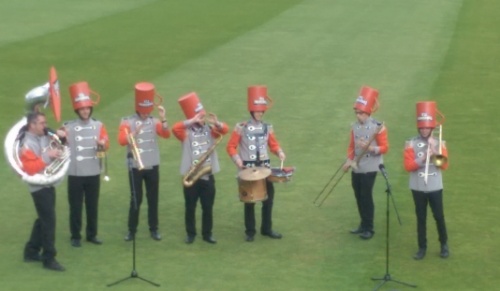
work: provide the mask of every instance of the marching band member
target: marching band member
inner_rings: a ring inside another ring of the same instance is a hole
[[[69,216],[71,238],[70,242],[73,247],[80,247],[81,243],[82,213],[83,203],[85,203],[86,216],[86,240],[91,243],[98,245],[102,244],[101,240],[97,238],[98,228],[98,205],[100,190],[100,177],[101,169],[99,160],[97,156],[98,151],[106,151],[109,147],[109,140],[107,131],[103,123],[91,117],[93,112],[93,107],[98,104],[100,97],[94,92],[90,90],[87,82],[78,82],[73,84],[69,88],[70,96],[73,108],[78,117],[77,119],[65,123],[63,128],[66,132],[68,144],[72,153],[68,173],[68,198],[70,209]],[[89,95],[92,93],[96,94],[98,99],[94,102]]]
[[[44,185],[28,184],[38,216],[34,223],[29,241],[26,244],[24,252],[24,261],[28,262],[43,261],[43,268],[56,271],[64,271],[65,269],[55,258],[57,252],[55,246],[56,216],[55,210],[56,194],[54,185],[60,181],[56,181],[53,183]],[[20,141],[22,145],[19,155],[24,171],[29,175],[34,175],[39,173],[43,173],[47,166],[60,157],[61,153],[58,149],[50,147],[51,139],[46,133],[46,119],[44,114],[40,112],[32,112],[27,115],[27,124],[24,132],[24,136]],[[58,131],[59,138],[64,138],[64,132]]]
[[[387,130],[384,125],[376,120],[371,116],[378,108],[378,90],[365,86],[361,88],[359,96],[356,100],[353,108],[357,121],[352,125],[350,133],[350,140],[347,153],[347,160],[343,166],[343,170],[347,171],[352,167],[351,178],[351,182],[355,197],[360,218],[361,221],[357,229],[350,230],[352,234],[358,234],[363,239],[367,240],[372,238],[374,234],[374,213],[373,188],[379,167],[383,162],[382,155],[386,153],[389,147],[387,134]]]
[[[414,257],[418,261],[425,257],[427,246],[426,230],[427,208],[429,204],[436,222],[439,239],[441,246],[440,256],[446,259],[449,255],[449,251],[447,243],[447,234],[443,206],[443,186],[441,170],[448,169],[448,152],[444,141],[436,142],[431,133],[437,125],[436,118],[436,103],[431,101],[425,102],[418,102],[416,106],[417,127],[419,135],[408,140],[405,145],[404,154],[404,167],[410,174],[409,186],[412,192],[417,220],[418,250]],[[431,157],[439,154],[444,158],[440,161],[433,161]]]
[[[200,201],[202,212],[202,227],[201,231],[204,241],[213,244],[217,243],[212,234],[213,220],[213,208],[216,192],[214,175],[220,171],[219,161],[215,148],[222,138],[229,130],[227,124],[220,122],[214,114],[207,114],[204,109],[196,93],[192,92],[180,98],[178,101],[186,117],[186,120],[175,123],[172,129],[173,133],[182,144],[182,157],[180,169],[180,173],[184,176],[183,183],[183,190],[185,202],[185,224],[187,235],[185,243],[189,244],[193,243],[196,235],[195,214],[198,198]],[[203,170],[206,167],[211,170],[204,173]]]
[[[148,206],[148,220],[150,235],[155,240],[161,240],[161,236],[158,229],[159,175],[160,154],[157,141],[158,137],[168,138],[170,135],[164,107],[153,102],[156,95],[161,101],[161,97],[155,93],[155,88],[153,84],[145,82],[140,82],[135,85],[135,106],[136,114],[123,118],[119,127],[118,141],[120,145],[127,146],[127,159],[133,164],[129,172],[129,180],[131,192],[131,196],[128,223],[128,232],[125,237],[126,242],[134,239],[138,224],[139,211],[143,196],[142,182],[144,181]],[[155,105],[157,105],[159,115],[159,119],[155,118],[150,115]],[[138,155],[131,161],[134,152]]]
[[[239,170],[249,167],[260,166],[270,167],[270,158],[268,149],[273,153],[278,156],[281,161],[284,161],[286,157],[275,135],[272,125],[263,122],[263,116],[268,107],[267,104],[271,99],[267,96],[267,86],[250,86],[248,89],[248,107],[251,117],[248,121],[237,123],[233,131],[226,147],[227,152]],[[262,235],[275,239],[281,239],[282,235],[272,229],[272,213],[274,197],[274,187],[272,182],[266,180],[266,184],[268,199],[262,202],[262,218],[260,231]],[[244,203],[244,213],[246,240],[248,242],[252,242],[256,233],[254,203]]]

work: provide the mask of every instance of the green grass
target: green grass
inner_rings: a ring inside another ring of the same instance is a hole
[[[99,236],[106,242],[98,247],[84,243],[80,250],[69,246],[68,211],[65,182],[57,188],[57,237],[58,259],[68,270],[61,274],[44,271],[39,265],[22,263],[21,254],[35,215],[29,192],[6,165],[0,171],[4,201],[0,206],[1,290],[104,290],[106,285],[131,274],[131,244],[124,242],[129,196],[123,149],[115,141],[120,118],[133,113],[133,83],[145,80],[154,82],[163,98],[170,124],[184,118],[176,99],[189,91],[198,92],[206,108],[231,126],[249,116],[246,110],[246,86],[253,84],[267,84],[275,104],[264,117],[274,125],[287,157],[286,164],[298,167],[291,184],[277,186],[273,226],[285,236],[280,242],[257,236],[254,244],[244,243],[243,208],[236,196],[235,169],[221,145],[218,149],[223,171],[216,176],[217,190],[214,233],[219,242],[214,247],[197,239],[193,245],[184,245],[183,203],[179,172],[180,144],[173,138],[161,142],[160,228],[164,238],[159,244],[147,236],[146,204],[142,206],[137,243],[137,270],[140,276],[161,284],[164,290],[369,290],[378,284],[370,278],[385,275],[385,185],[379,176],[375,188],[377,235],[367,243],[346,232],[359,223],[348,174],[320,209],[312,205],[314,198],[342,161],[347,146],[349,124],[354,121],[351,107],[363,83],[380,89],[381,107],[375,116],[387,123],[391,148],[385,159],[402,225],[398,223],[391,204],[391,275],[397,280],[418,284],[418,290],[491,290],[500,283],[496,277],[498,197],[497,172],[498,157],[493,148],[499,141],[495,119],[499,54],[497,48],[499,24],[496,15],[500,5],[493,1],[452,0],[442,1],[285,0],[125,1],[87,1],[80,3],[57,0],[37,1],[0,1],[0,59],[1,137],[23,114],[23,96],[29,89],[46,82],[49,66],[55,65],[60,77],[64,120],[74,118],[67,88],[71,83],[84,80],[103,97],[93,114],[105,123],[112,138],[109,156],[111,182],[101,185]],[[432,216],[428,215],[428,257],[418,263],[411,258],[416,249],[415,214],[401,158],[405,139],[416,134],[414,118],[415,101],[433,99],[445,115],[444,134],[450,153],[450,168],[445,175],[445,210],[450,240],[451,256],[448,260],[439,259],[437,236]],[[155,288],[140,280],[128,280],[113,288],[123,290]],[[388,282],[381,290],[412,290],[394,282]]]

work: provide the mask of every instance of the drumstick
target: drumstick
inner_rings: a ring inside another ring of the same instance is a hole
[[[284,160],[281,160],[281,166],[280,170],[284,169],[283,168],[283,164]]]

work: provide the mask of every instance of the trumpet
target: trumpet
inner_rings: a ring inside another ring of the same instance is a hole
[[[317,207],[321,207],[323,203],[334,190],[339,182],[340,182],[347,171],[343,171],[337,179],[337,177],[345,162],[343,162],[336,171],[324,187],[319,193],[313,202]],[[381,132],[384,127],[384,123],[381,123],[377,128],[376,132],[371,136],[367,143],[366,147],[363,148],[363,150],[356,158],[350,166],[352,169],[356,169],[362,157],[364,157],[368,150],[369,145],[374,141],[377,135]],[[331,189],[327,192],[325,192],[327,188]]]
[[[103,180],[107,182],[111,179],[109,178],[108,174],[108,171],[107,154],[105,150],[104,146],[100,145],[97,146],[97,151],[96,155],[99,160],[99,163],[101,170],[104,174]]]
[[[140,154],[139,148],[137,147],[137,143],[132,133],[129,133],[128,129],[126,128],[125,127],[125,132],[131,148],[132,156],[133,154],[133,159],[137,162],[138,166],[138,170],[142,170],[145,168],[144,167]]]

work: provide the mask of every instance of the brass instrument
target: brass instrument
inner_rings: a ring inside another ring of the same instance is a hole
[[[431,156],[431,160],[435,166],[436,166],[440,168],[445,164],[447,163],[447,157],[442,154],[442,125],[439,125],[439,130],[438,149],[438,154],[434,155]]]
[[[103,180],[107,182],[111,179],[109,178],[108,174],[108,171],[107,154],[105,149],[104,146],[100,145],[97,146],[97,151],[96,155],[99,160],[99,162],[101,170],[104,174]]]
[[[137,162],[138,166],[138,170],[143,170],[144,168],[144,166],[141,158],[139,149],[136,142],[135,138],[131,132],[130,134],[127,128],[125,128],[126,135],[130,145],[132,154],[133,155],[133,159]]]
[[[343,171],[337,179],[337,175],[346,163],[343,161],[330,179],[319,193],[313,202],[317,207],[321,207],[323,203],[333,191],[336,187],[339,182],[340,182],[347,171]],[[351,168],[356,169],[358,165],[360,160],[364,157],[368,150],[369,146],[375,139],[378,134],[382,131],[384,127],[384,123],[381,123],[377,128],[376,132],[372,135],[368,141],[367,146],[363,150],[350,165]],[[326,193],[325,190],[330,187],[330,190]]]
[[[8,162],[17,175],[21,177],[24,182],[36,185],[51,185],[62,181],[68,170],[70,162],[70,149],[62,144],[55,134],[51,135],[52,139],[50,147],[63,151],[61,156],[51,162],[51,163],[43,173],[38,173],[34,175],[29,175],[24,171],[19,154],[22,144],[22,140],[23,132],[27,125],[27,117],[22,117],[8,132],[5,138],[4,145],[5,156]],[[57,122],[60,122],[60,104],[59,85],[55,68],[51,66],[49,74],[49,82],[43,85],[33,88],[25,95],[26,109],[27,112],[34,112],[50,106]]]
[[[436,167],[441,168],[447,161],[447,157],[445,157],[442,153],[442,123],[437,126],[439,127],[438,148],[438,154],[431,155],[432,152],[430,142],[428,142],[427,150],[425,167],[424,174],[424,180],[425,184],[427,184],[429,173],[429,164],[432,162]],[[434,130],[429,137],[429,141],[433,134]]]
[[[205,162],[209,157],[223,138],[222,134],[220,134],[216,142],[201,156],[199,160],[194,163],[190,168],[188,172],[183,176],[182,182],[185,187],[190,187],[201,177],[206,174],[211,173],[212,169],[210,165],[203,166]]]
[[[55,149],[60,152],[60,156],[50,163],[44,170],[44,175],[49,176],[53,175],[63,168],[66,163],[69,162],[70,156],[70,152],[68,147],[62,144],[62,143],[58,136],[54,132],[47,131],[47,135],[51,137],[51,141],[49,145],[45,150],[50,149]]]

